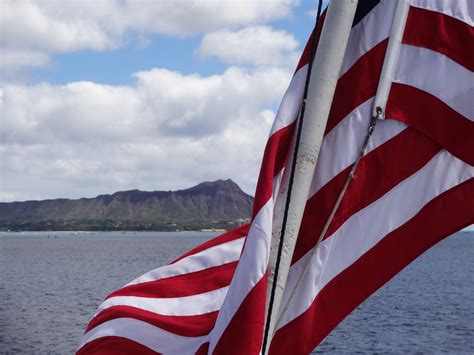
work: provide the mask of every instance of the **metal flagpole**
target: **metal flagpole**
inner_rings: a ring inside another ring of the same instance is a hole
[[[295,149],[296,160],[288,162],[292,169],[286,169],[283,176],[282,187],[288,180],[288,189],[280,191],[275,203],[275,212],[273,224],[272,241],[270,253],[266,302],[266,319],[262,350],[262,354],[267,354],[271,343],[290,266],[314,171],[340,71],[357,5],[358,0],[332,0],[329,4],[324,24],[313,63],[308,89],[308,101],[305,105],[305,118],[298,129],[297,143]],[[277,213],[284,204],[283,214]]]

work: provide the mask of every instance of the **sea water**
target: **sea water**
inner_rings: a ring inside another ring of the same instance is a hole
[[[156,232],[23,232],[19,233],[0,233],[0,353],[57,353],[66,354],[74,352],[87,323],[104,297],[141,274],[163,265],[195,246],[211,238],[216,233],[186,232],[178,233]],[[318,348],[318,352],[349,353],[474,353],[474,233],[459,233],[441,242],[419,258],[366,301],[333,331]]]

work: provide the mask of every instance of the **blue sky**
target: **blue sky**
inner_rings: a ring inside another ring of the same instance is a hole
[[[280,100],[289,82],[302,49],[314,25],[316,1],[282,0],[254,1],[183,0],[169,1],[135,0],[64,1],[60,0],[2,0],[0,47],[2,51],[0,81],[1,88],[0,201],[89,197],[127,189],[164,190],[185,188],[206,180],[233,178],[247,193],[253,194],[265,142]]]
[[[54,64],[50,67],[31,72],[30,82],[48,81],[52,83],[61,84],[74,81],[87,80],[95,82],[114,85],[119,84],[130,84],[133,80],[131,73],[157,67],[167,68],[186,74],[199,73],[203,75],[219,74],[227,67],[217,59],[201,59],[194,55],[203,35],[198,34],[182,38],[178,38],[167,35],[152,34],[146,37],[149,43],[143,45],[132,39],[124,46],[115,50],[99,52],[90,50],[80,51],[64,54],[55,54],[52,59]],[[310,1],[305,1],[295,8],[294,14],[289,18],[268,23],[275,29],[286,31],[294,35],[300,44],[299,49],[303,47],[308,35],[314,26],[314,20],[307,14],[311,10]],[[130,33],[131,38],[136,37],[136,33]]]
[[[25,68],[26,75],[18,76],[26,83],[33,84],[45,81],[50,83],[59,84],[83,80],[112,85],[133,83],[132,73],[158,67],[165,68],[187,74],[198,73],[202,75],[218,74],[225,70],[226,65],[215,58],[198,58],[195,52],[199,45],[204,33],[200,32],[182,36],[174,36],[169,34],[151,33],[140,33],[133,29],[126,32],[124,41],[120,47],[115,49],[98,51],[93,49],[79,50],[66,53],[51,53],[51,60],[48,66],[37,68]],[[287,16],[263,23],[275,30],[285,31],[293,35],[299,44],[298,49],[302,49],[314,25],[313,13],[315,12],[316,1],[304,1],[296,2]]]
[[[135,42],[128,43],[123,47],[115,50],[100,52],[89,50],[65,54],[60,54],[53,56],[54,66],[37,70],[30,78],[30,82],[37,82],[46,81],[57,84],[64,84],[70,82],[84,80],[113,85],[124,84],[131,84],[133,80],[132,73],[157,67],[166,68],[186,74],[199,73],[203,76],[222,72],[226,66],[216,60],[200,60],[194,55],[194,51],[198,47],[201,36],[196,35],[188,38],[175,38],[164,35],[151,35],[147,37],[149,42],[145,46]]]

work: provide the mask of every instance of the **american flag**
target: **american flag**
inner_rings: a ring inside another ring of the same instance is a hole
[[[311,351],[357,306],[423,252],[444,238],[474,222],[474,73],[474,3],[468,0],[411,0],[387,103],[384,120],[378,122],[365,153],[321,243],[314,247],[362,146],[371,120],[374,101],[397,3],[391,0],[371,1],[360,0],[356,13],[298,238],[278,319],[277,328],[270,346],[270,354],[304,354]],[[266,276],[272,230],[273,207],[281,182],[302,101],[311,53],[308,44],[280,106],[266,146],[256,192],[251,223],[212,239],[169,264],[139,277],[107,297],[89,323],[80,344],[78,354],[112,352],[141,353],[234,353],[257,354],[261,351],[265,311]]]

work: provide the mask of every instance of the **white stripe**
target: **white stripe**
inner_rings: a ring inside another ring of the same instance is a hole
[[[474,26],[474,1],[470,0],[410,0],[410,4],[413,6],[426,9],[433,11],[439,12],[465,22],[471,26]]]
[[[130,318],[120,318],[111,320],[99,325],[84,335],[81,341],[80,348],[92,341],[104,337],[111,336],[120,337],[132,340],[157,352],[167,354],[190,354],[195,352],[202,343],[206,341],[206,336],[198,337],[186,337],[177,335],[142,321]]]
[[[376,45],[388,37],[390,32],[394,9],[396,2],[391,0],[383,0],[352,29],[341,68],[340,77],[351,68],[353,64]],[[270,136],[279,130],[291,124],[297,119],[301,105],[301,101],[303,97],[308,65],[307,63],[297,71],[293,77],[287,90],[282,100],[271,130]]]
[[[288,88],[283,97],[270,132],[270,137],[271,135],[294,122],[298,117],[303,97],[308,65],[306,64],[295,73]]]
[[[474,105],[472,101],[474,96],[474,73],[445,56],[435,51],[428,49],[407,45],[401,45],[399,59],[393,81],[409,85],[427,92],[437,97],[456,111],[470,120],[474,120]]]
[[[260,210],[252,222],[244,248],[226,297],[220,311],[215,325],[210,335],[210,340],[209,353],[213,352],[220,338],[247,295],[265,274],[268,263],[271,235],[273,207],[273,200],[271,197]]]
[[[275,204],[277,196],[278,196],[278,192],[280,188],[282,182],[283,174],[284,176],[285,167],[283,167],[280,171],[273,179],[272,191],[272,195],[273,203]]]
[[[128,306],[144,310],[158,314],[170,316],[188,316],[205,314],[219,310],[227,292],[228,287],[224,287],[219,289],[199,294],[184,297],[162,298],[139,297],[133,296],[120,296],[112,297],[106,300],[99,306],[97,314],[113,306]]]
[[[313,180],[309,196],[312,197],[317,191],[350,165],[356,160],[366,136],[371,117],[371,112],[373,101],[373,97],[359,106],[347,116],[334,128],[324,137]],[[367,153],[375,149],[395,136],[405,129],[407,125],[395,120],[385,120],[378,122],[375,130],[367,148]]]
[[[354,64],[358,60],[371,49],[389,36],[396,2],[392,0],[383,0],[352,29],[341,70],[341,75],[348,71]]]
[[[388,37],[391,27],[391,23],[395,6],[395,2],[386,0],[381,2],[352,29],[342,66],[340,76],[341,76],[359,59],[368,51],[383,40]],[[291,124],[297,119],[299,112],[304,92],[304,87],[308,68],[308,64],[301,68],[295,74],[283,98],[271,130],[270,136],[279,130]],[[354,112],[349,115],[357,115],[359,112]],[[327,136],[332,135],[330,132]]]
[[[175,263],[158,268],[147,273],[141,276],[124,286],[124,287],[140,283],[152,281],[202,270],[239,260],[240,253],[246,237],[242,237],[232,241],[224,243],[211,247],[200,252],[189,256],[180,260]]]
[[[310,266],[294,295],[291,303],[279,324],[279,329],[306,311],[311,305],[317,295],[325,285],[354,262],[391,232],[407,222],[419,212],[429,201],[451,188],[474,176],[474,167],[468,165],[456,158],[446,151],[442,151],[430,160],[425,166],[410,177],[400,183],[379,199],[364,209],[353,215],[330,237],[322,242],[314,254],[312,249],[304,257],[294,264],[290,272],[289,282],[283,304],[285,304],[300,272],[306,263],[311,262]]]

